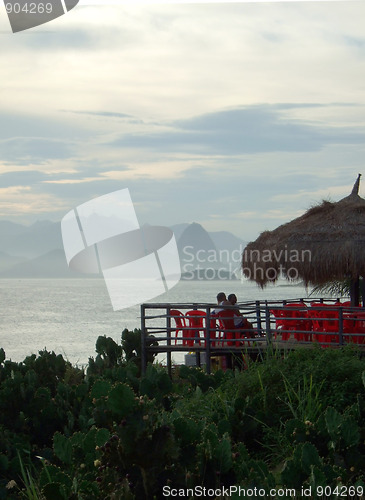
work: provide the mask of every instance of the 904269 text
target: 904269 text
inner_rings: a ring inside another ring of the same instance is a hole
[[[51,14],[53,10],[53,6],[51,2],[45,3],[37,3],[33,2],[29,3],[21,4],[18,2],[8,2],[5,4],[6,12],[9,14],[18,14],[22,13],[27,14]]]

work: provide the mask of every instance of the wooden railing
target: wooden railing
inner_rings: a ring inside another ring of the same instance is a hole
[[[210,373],[212,356],[225,356],[244,352],[258,355],[272,345],[284,349],[293,349],[300,345],[310,346],[317,343],[324,347],[338,347],[351,342],[365,347],[365,308],[356,308],[338,304],[338,300],[324,299],[292,299],[277,301],[256,301],[240,303],[233,306],[224,306],[225,309],[239,308],[242,315],[252,324],[253,330],[242,330],[239,339],[229,339],[213,314],[218,305],[206,303],[150,303],[141,305],[142,357],[142,369],[145,370],[149,354],[166,353],[166,365],[171,375],[172,353],[196,353],[198,366],[201,353],[205,353],[206,371]],[[197,327],[187,323],[187,311],[203,311],[203,326]],[[180,311],[185,324],[178,326],[174,314],[176,310]]]

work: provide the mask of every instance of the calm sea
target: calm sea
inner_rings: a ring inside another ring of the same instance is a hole
[[[7,358],[16,361],[21,361],[27,356],[45,348],[62,355],[72,363],[82,365],[87,363],[90,356],[95,356],[95,343],[99,335],[111,336],[116,342],[120,343],[122,330],[140,328],[140,309],[138,305],[114,313],[103,279],[60,279],[56,280],[40,279],[0,279],[1,308],[0,347],[4,348]],[[215,297],[219,291],[236,294],[239,302],[247,300],[296,298],[307,297],[307,291],[302,286],[294,285],[271,286],[262,291],[253,283],[236,281],[181,281],[176,287],[150,302],[192,302],[215,303]]]

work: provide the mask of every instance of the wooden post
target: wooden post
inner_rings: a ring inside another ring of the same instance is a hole
[[[355,277],[357,278],[351,278],[350,283],[350,288],[351,306],[356,308],[359,304],[360,292],[359,288],[360,282],[359,276]]]
[[[257,327],[257,330],[260,336],[262,336],[262,327],[261,316],[260,301],[258,300],[255,302],[256,306],[255,305],[256,309]]]
[[[266,332],[266,333],[269,345],[270,344],[272,343],[272,336],[270,318],[270,311],[268,305],[266,305],[265,308],[265,314]]]
[[[146,371],[147,364],[146,343],[146,334],[145,313],[145,305],[141,303],[141,369],[142,375],[145,375]]]
[[[170,308],[168,305],[166,308],[166,322],[167,330],[166,328],[167,334],[167,346],[171,348],[171,317]],[[167,364],[168,374],[171,379],[172,377],[171,356],[171,350],[168,350],[166,354],[167,354]]]
[[[206,312],[206,371],[209,375],[211,372],[211,345],[210,314],[210,307],[207,307]]]
[[[339,307],[339,345],[343,346],[343,311],[342,307]]]
[[[364,278],[362,277],[360,277],[360,289],[362,302],[362,306],[365,307],[365,285]]]

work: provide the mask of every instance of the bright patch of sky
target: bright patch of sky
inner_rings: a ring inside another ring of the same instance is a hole
[[[0,218],[26,223],[41,219],[60,220],[65,213],[81,203],[118,189],[129,188],[140,223],[171,225],[184,222],[198,222],[211,231],[228,230],[246,240],[255,239],[259,233],[292,219],[323,198],[337,200],[349,194],[359,172],[363,171],[365,128],[365,36],[363,25],[365,6],[364,2],[282,2],[278,3],[219,3],[162,5],[81,5],[51,23],[20,33],[12,34],[4,11],[0,14],[0,79],[1,83],[0,120]]]

